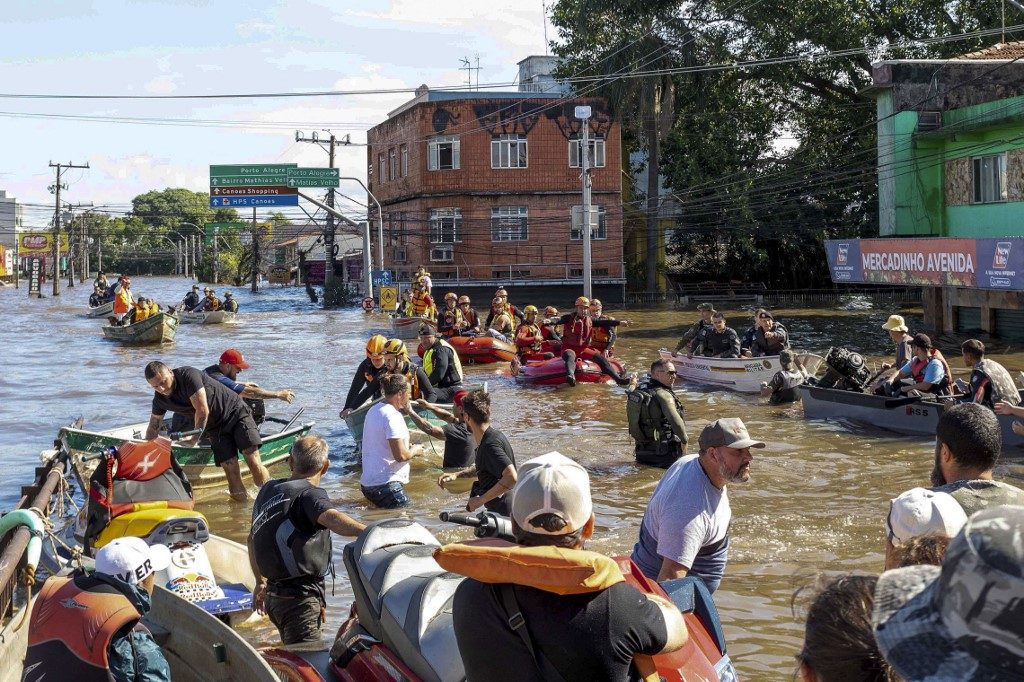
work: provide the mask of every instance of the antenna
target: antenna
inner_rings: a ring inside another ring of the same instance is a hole
[[[542,0],[543,27],[544,35],[545,56],[549,56],[549,44],[547,32],[548,22],[546,0]]]
[[[462,66],[458,69],[467,71],[466,84],[468,88],[473,89],[473,72],[476,72],[476,89],[479,90],[479,75],[481,70],[479,54],[475,54],[475,67],[472,60],[468,57],[464,57],[459,59]]]

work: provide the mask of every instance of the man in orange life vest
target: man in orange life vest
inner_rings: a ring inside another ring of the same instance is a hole
[[[603,315],[603,306],[599,299],[594,298],[590,302],[589,309],[594,328],[591,343],[591,347],[604,354],[610,356],[617,339],[616,327],[620,325],[629,326],[630,322],[626,320],[618,320]]]
[[[593,333],[593,321],[590,316],[590,301],[587,297],[581,296],[576,299],[574,313],[567,314],[555,320],[545,320],[544,324],[563,324],[562,347],[562,358],[566,366],[567,384],[576,385],[575,373],[577,358],[594,362],[619,385],[629,385],[632,379],[618,373],[605,356],[590,346]]]
[[[479,318],[476,312],[472,307],[470,297],[463,295],[458,298],[458,307],[460,311],[462,319],[462,323],[458,328],[458,335],[473,336],[481,332],[481,328]]]
[[[71,577],[49,577],[35,601],[29,626],[28,647],[23,668],[23,682],[42,682],[53,680],[140,682],[162,682],[171,680],[170,670],[163,653],[140,620],[150,609],[155,572],[170,565],[170,550],[164,545],[149,546],[140,537],[123,537],[114,540],[97,551],[95,573],[76,572]]]
[[[948,364],[940,351],[932,346],[930,337],[920,332],[914,336],[911,342],[913,358],[903,366],[894,379],[892,385],[893,391],[908,394],[914,390],[939,395],[948,395],[952,393],[952,385],[951,372]],[[900,380],[907,377],[911,377],[915,383],[899,387]]]
[[[456,336],[464,325],[462,318],[462,314],[457,305],[457,295],[453,292],[448,292],[444,298],[444,308],[438,312],[438,331],[446,338]]]

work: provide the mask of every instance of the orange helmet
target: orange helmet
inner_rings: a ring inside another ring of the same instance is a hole
[[[590,301],[586,296],[581,296],[576,299],[575,304],[576,307],[583,306],[590,306]]]
[[[453,292],[449,292],[447,293],[446,293],[444,298],[446,301],[450,299],[453,300],[457,300],[457,295]]]
[[[602,304],[600,300],[596,298],[592,298],[589,305],[592,308],[602,309]]]
[[[368,340],[366,348],[367,356],[374,355],[379,355],[384,353],[387,340],[385,336],[377,334],[373,336]]]
[[[546,317],[551,317],[557,315],[558,311],[556,307],[550,305],[545,308],[544,313]]]
[[[401,339],[393,338],[394,339],[387,340],[384,346],[384,352],[391,355],[396,355],[408,357],[408,351],[405,343]]]
[[[470,304],[470,298],[466,295],[461,295],[458,300],[458,304]]]

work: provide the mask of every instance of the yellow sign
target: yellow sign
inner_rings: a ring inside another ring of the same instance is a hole
[[[382,311],[391,312],[397,310],[398,294],[398,288],[390,286],[383,286],[379,288],[379,297],[380,307]]]
[[[19,236],[19,251],[20,255],[35,255],[48,254],[52,253],[53,243],[51,233],[21,233]],[[60,234],[60,253],[67,253],[68,249],[68,234]]]

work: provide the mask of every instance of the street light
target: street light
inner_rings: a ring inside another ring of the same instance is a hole
[[[575,106],[575,117],[582,121],[582,137],[580,141],[580,155],[582,171],[582,216],[583,262],[582,266],[584,297],[592,298],[591,235],[591,181],[589,171],[589,120],[592,115],[592,108],[588,106]]]

